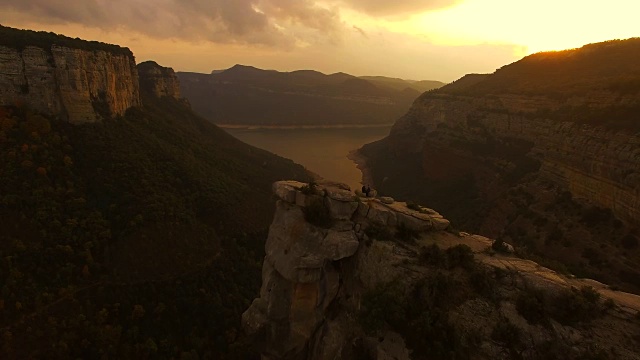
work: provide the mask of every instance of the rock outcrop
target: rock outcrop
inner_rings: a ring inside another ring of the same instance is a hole
[[[607,91],[561,101],[539,96],[510,95],[466,96],[447,94],[427,94],[416,101],[408,114],[397,122],[392,129],[389,142],[392,151],[401,156],[419,156],[423,158],[424,172],[428,176],[444,178],[471,168],[467,162],[485,163],[495,163],[490,172],[494,173],[516,165],[511,161],[518,151],[540,162],[540,174],[570,191],[575,198],[583,198],[599,206],[611,209],[616,216],[635,225],[640,224],[640,136],[635,132],[601,127],[577,122],[573,119],[554,119],[551,115],[566,107],[591,109],[596,112],[599,108],[618,108],[640,103],[640,96],[619,96]],[[509,141],[523,143],[520,149],[503,149],[502,159],[492,159],[491,149],[483,150]],[[438,152],[440,157],[448,155],[461,161],[438,162]],[[492,185],[480,184],[482,190]],[[477,150],[472,150],[473,145],[477,146]],[[496,181],[490,178],[487,183]]]
[[[133,55],[127,49],[115,53],[104,50],[83,49],[60,46],[54,44],[46,48],[28,45],[21,48],[14,48],[0,45],[0,105],[13,105],[19,102],[27,103],[33,110],[44,114],[63,117],[72,123],[88,123],[112,116],[123,115],[128,108],[140,105],[138,76]]]
[[[173,69],[168,67],[163,67],[152,61],[147,61],[139,64],[137,66],[140,78],[140,83],[141,89],[150,93],[159,98],[166,96],[176,99],[181,99],[180,90],[180,85],[177,77]]]
[[[440,328],[434,331],[451,333],[450,341],[461,338],[474,339],[473,359],[504,359],[516,346],[522,358],[533,359],[556,338],[571,352],[583,355],[601,346],[612,347],[619,359],[636,359],[639,349],[637,341],[619,342],[611,339],[623,337],[625,332],[639,330],[636,323],[629,329],[631,319],[640,308],[640,297],[610,290],[604,285],[593,281],[564,277],[531,261],[491,252],[492,241],[482,236],[448,232],[449,222],[431,209],[385,199],[357,197],[341,184],[328,182],[314,186],[292,181],[274,183],[273,191],[277,197],[276,212],[267,240],[260,295],[243,315],[242,321],[246,332],[263,345],[263,359],[400,359],[425,358],[411,346],[433,340],[412,338],[402,323],[415,324],[415,319],[401,319],[394,325],[387,324],[373,329],[364,326],[377,317],[385,318],[384,312],[398,311],[394,303],[363,320],[363,312],[371,308],[371,299],[380,298],[380,289],[396,289],[398,296],[421,302],[415,289],[448,270],[425,265],[425,247],[435,244],[443,250],[463,243],[475,253],[477,267],[465,267],[474,271],[469,284],[456,280],[456,294],[464,294],[460,300],[453,297],[440,306],[449,308],[445,322],[450,329]],[[590,285],[604,297],[611,299],[607,312],[588,326],[574,327],[551,320],[550,327],[525,320],[515,304],[521,293],[533,288],[553,294]],[[527,342],[509,345],[496,340],[496,328],[505,323]],[[435,321],[439,310],[432,307],[428,312],[415,314]],[[468,296],[479,283],[485,296]],[[459,270],[453,269],[456,279],[463,278]],[[459,337],[451,335],[458,331],[467,335]],[[464,342],[445,346],[469,346]],[[483,284],[494,283],[487,289]],[[434,354],[442,349],[433,348]]]

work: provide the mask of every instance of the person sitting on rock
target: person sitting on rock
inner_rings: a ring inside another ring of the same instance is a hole
[[[369,197],[370,196],[371,188],[367,185],[365,191],[364,189],[364,193],[366,194],[366,197]]]
[[[361,189],[362,195],[366,195],[366,187],[364,184]]]

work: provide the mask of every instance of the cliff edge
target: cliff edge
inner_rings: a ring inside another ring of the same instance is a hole
[[[42,114],[62,117],[72,123],[89,123],[113,116],[123,115],[128,108],[140,105],[138,74],[133,54],[128,49],[117,46],[74,39],[50,33],[14,29],[0,26],[0,105],[13,105],[20,102],[28,103],[31,109]]]
[[[263,359],[406,359],[449,358],[499,359],[519,358],[524,359],[551,358],[581,359],[596,355],[600,358],[635,359],[640,353],[638,341],[633,337],[640,329],[634,317],[640,308],[640,297],[612,290],[592,280],[563,276],[530,261],[514,257],[507,244],[494,245],[492,240],[481,236],[448,231],[449,222],[432,209],[396,201],[388,197],[370,198],[355,196],[345,184],[326,182],[317,185],[288,181],[274,183],[273,190],[277,198],[275,215],[267,240],[260,295],[243,315],[244,330],[261,343]]]

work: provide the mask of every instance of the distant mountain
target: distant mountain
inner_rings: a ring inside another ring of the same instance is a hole
[[[343,73],[336,73],[328,75],[312,70],[302,70],[290,72],[280,72],[272,70],[263,70],[250,66],[236,65],[226,70],[214,71],[210,74],[178,72],[182,93],[190,102],[196,112],[217,124],[252,125],[326,125],[349,124],[390,124],[406,111],[414,100],[424,91],[442,86],[443,83],[432,81],[413,81],[381,77],[357,77]]]
[[[380,76],[362,76],[361,79],[367,80],[381,87],[386,87],[397,90],[403,90],[408,88],[413,89],[421,93],[427,91],[439,88],[446,84],[439,81],[427,80],[417,81],[411,80],[407,80],[396,78],[392,78]]]

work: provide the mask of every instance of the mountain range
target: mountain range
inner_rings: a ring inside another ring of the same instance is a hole
[[[205,74],[178,72],[182,93],[190,102],[194,110],[204,117],[217,124],[232,125],[259,125],[268,126],[291,125],[355,125],[390,124],[405,112],[413,101],[424,91],[437,88],[445,84],[435,81],[413,81],[383,77],[356,77],[345,73],[325,74],[310,70],[283,72],[264,70],[249,66],[236,65],[229,69]]]

